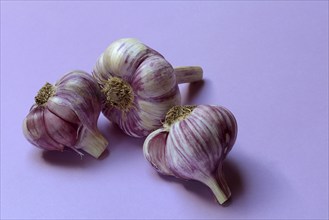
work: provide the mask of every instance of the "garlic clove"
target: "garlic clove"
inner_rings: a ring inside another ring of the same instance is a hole
[[[74,124],[64,120],[51,112],[47,109],[45,109],[43,115],[44,113],[44,118],[45,128],[50,137],[55,141],[60,144],[66,146],[70,146],[68,147],[74,146],[78,138],[77,131],[79,126],[76,123]]]
[[[144,143],[143,149],[145,157],[158,172],[165,175],[173,175],[169,167],[168,167],[165,154],[166,152],[165,145],[166,147],[166,141],[168,136],[168,132],[163,128],[161,128],[151,133],[146,139]]]
[[[23,131],[24,135],[27,139],[29,142],[38,147],[48,150],[57,150],[62,151],[65,147],[61,144],[52,139],[47,131],[44,121],[44,115],[43,108],[33,108],[31,112],[29,113],[33,116],[32,117],[28,117],[24,119],[23,124]]]
[[[56,84],[56,92],[55,96],[50,98],[50,100],[62,106],[67,106],[72,109],[79,118],[80,122],[89,127],[93,127],[97,121],[100,114],[101,108],[101,96],[100,89],[96,83],[93,77],[86,73],[82,71],[73,71],[68,74],[64,75]],[[70,112],[70,116],[72,115]],[[54,98],[57,97],[58,99]]]
[[[62,119],[71,123],[76,123],[77,125],[80,121],[78,117],[75,112],[72,109],[71,103],[68,102],[56,96],[55,96],[53,97],[52,97],[48,100],[47,107],[53,114],[57,115],[61,115],[61,117]]]
[[[103,62],[104,68],[114,76],[118,76],[124,78],[130,78],[131,72],[135,72],[140,63],[145,59],[150,56],[154,54],[158,54],[156,51],[146,46],[136,39],[130,38],[124,38],[116,41],[111,44],[105,51],[103,55],[103,60],[108,60],[111,62]]]
[[[123,112],[117,109],[108,109],[104,111],[104,115],[108,115],[106,116],[109,117],[111,121],[115,122],[124,132],[130,136],[134,137],[138,137],[145,136],[145,131],[142,126],[141,124],[141,120],[138,114],[138,110],[136,108],[132,108],[131,110],[127,112]]]
[[[177,85],[173,67],[162,57],[158,56],[151,56],[144,60],[142,64],[138,67],[134,75],[133,74],[133,79],[131,84],[134,91],[139,98],[146,100],[153,98],[161,99],[165,100],[169,92],[174,89],[177,93],[176,86]]]
[[[224,140],[222,140],[224,143],[223,154],[224,159],[225,159],[227,155],[231,150],[236,140],[238,131],[236,118],[234,116],[232,112],[226,108],[222,106],[215,106],[213,105],[209,107],[216,112],[217,112],[218,116],[222,122],[220,128],[222,132],[221,136],[222,136]]]
[[[62,119],[69,123],[73,126],[79,126],[79,128],[75,130],[76,134],[71,133],[71,138],[76,137],[74,145],[72,141],[70,145],[64,145],[73,149],[81,149],[85,151],[97,159],[105,149],[108,144],[108,142],[102,135],[96,126],[95,122],[98,118],[94,118],[89,114],[96,114],[97,117],[97,110],[92,111],[92,105],[89,109],[80,107],[75,103],[69,100],[66,100],[64,93],[60,93],[61,97],[60,98],[56,96],[49,99],[47,105],[48,109],[55,113],[60,115]],[[94,104],[99,106],[101,104],[99,103]],[[85,123],[81,123],[82,120]],[[78,137],[80,139],[76,139]]]
[[[98,81],[96,82],[105,82],[108,78],[109,77],[110,73],[105,65],[106,62],[104,60],[104,53],[102,53],[97,60],[97,61],[94,67],[93,73],[93,77]],[[97,72],[97,74],[94,73]]]
[[[237,134],[237,123],[232,113],[225,108],[218,106],[201,105],[197,106],[175,106],[167,112],[164,127],[153,132],[146,138],[143,148],[144,156],[160,173],[168,175],[174,175],[175,177],[187,180],[193,179],[203,183],[211,189],[218,202],[222,204],[230,197],[231,193],[225,180],[222,168],[223,161],[235,142]]]
[[[179,93],[173,93],[175,94],[170,93],[173,95],[165,97],[166,98],[166,102],[160,101],[163,98],[159,98],[157,102],[155,101],[148,101],[140,100],[137,102],[139,111],[137,111],[138,117],[138,125],[140,129],[144,131],[143,136],[146,136],[157,128],[160,128],[162,125],[162,120],[160,120],[165,118],[165,112],[173,106],[180,102],[181,98]],[[174,88],[177,89],[178,91],[178,88]]]

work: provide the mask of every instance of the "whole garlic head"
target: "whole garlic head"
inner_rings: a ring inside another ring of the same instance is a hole
[[[205,105],[200,105],[196,106],[176,106],[170,109],[167,114],[165,123],[163,127],[151,133],[146,139],[144,143],[143,150],[145,157],[159,173],[174,176],[178,178],[189,180],[196,180],[205,184],[211,189],[219,203],[222,204],[230,197],[231,193],[229,188],[224,178],[222,169],[223,165],[223,161],[234,145],[237,135],[237,125],[236,120],[232,113],[224,107]]]
[[[101,94],[98,85],[95,81],[92,76],[82,71],[74,71],[67,74],[63,77],[54,85],[47,83],[40,89],[30,110],[23,122],[23,131],[25,136],[29,142],[36,146],[46,150],[54,150],[63,151],[66,147],[72,149],[81,155],[84,155],[78,150],[81,149],[95,157],[98,158],[107,146],[108,142],[99,131],[97,127],[97,122],[101,109]]]
[[[114,122],[127,134],[134,137],[144,137],[154,130],[160,127],[167,111],[172,107],[176,105],[180,105],[181,99],[179,89],[177,84],[181,83],[197,81],[202,79],[202,69],[199,67],[179,67],[174,69],[164,58],[161,54],[135,39],[129,38],[124,38],[113,42],[102,54],[99,58],[93,70],[93,74],[102,89],[103,97],[103,107],[102,111],[106,118]]]

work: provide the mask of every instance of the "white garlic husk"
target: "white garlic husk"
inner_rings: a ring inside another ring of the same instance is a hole
[[[106,118],[115,123],[127,134],[134,137],[144,137],[161,126],[166,113],[171,107],[181,104],[181,99],[178,84],[197,81],[202,79],[203,75],[202,68],[195,66],[174,68],[164,58],[161,54],[135,39],[129,38],[124,38],[113,42],[100,56],[93,70],[93,74],[102,89],[103,95],[103,106],[102,111]]]
[[[201,105],[196,106],[176,106],[169,110],[166,116],[166,120],[163,127],[151,133],[146,139],[143,146],[143,152],[145,157],[158,172],[164,175],[168,175],[187,180],[194,180],[202,182],[210,188],[219,204],[222,204],[227,201],[231,194],[230,190],[225,180],[223,172],[223,161],[234,145],[237,135],[237,123],[233,114],[227,109],[221,106]]]
[[[94,78],[85,72],[81,71],[72,71],[64,76],[54,85],[47,83],[40,89],[35,99],[35,104],[31,107],[30,111],[23,122],[23,132],[28,141],[34,145],[45,150],[53,150],[62,151],[67,147],[82,155],[81,149],[97,159],[107,147],[108,142],[99,131],[97,127],[97,121],[101,111],[101,96],[100,89]]]

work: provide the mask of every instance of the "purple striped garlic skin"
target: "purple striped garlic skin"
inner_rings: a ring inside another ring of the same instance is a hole
[[[53,150],[62,151],[66,148],[70,148],[82,155],[80,149],[88,153],[96,158],[98,158],[107,146],[108,142],[99,131],[97,127],[97,121],[101,111],[101,95],[99,87],[92,76],[82,71],[73,71],[63,76],[54,86],[48,83],[40,89],[35,99],[36,103],[31,107],[30,111],[23,122],[23,132],[28,141],[34,145],[45,150]]]
[[[129,38],[124,38],[113,42],[100,56],[93,70],[93,75],[101,87],[103,94],[103,106],[102,111],[106,118],[115,123],[127,134],[134,137],[144,137],[161,126],[166,113],[170,108],[181,103],[181,98],[178,86],[178,83],[183,83],[197,81],[202,79],[202,69],[199,67],[179,67],[174,69],[169,62],[165,60],[163,56],[156,51],[135,39]]]
[[[195,180],[203,183],[211,189],[218,203],[223,204],[230,197],[231,193],[229,188],[225,180],[222,169],[224,160],[234,145],[237,135],[237,123],[233,114],[227,109],[221,106],[201,105],[196,106],[177,106],[172,108],[168,113],[166,117],[166,121],[163,127],[153,132],[146,138],[143,148],[144,156],[159,173],[187,180]]]

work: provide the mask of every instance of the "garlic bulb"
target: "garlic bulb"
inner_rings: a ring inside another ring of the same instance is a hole
[[[229,188],[224,178],[222,169],[224,160],[235,142],[237,134],[237,123],[232,113],[225,108],[218,106],[201,105],[197,106],[176,106],[170,109],[167,113],[165,123],[163,127],[151,133],[146,139],[144,143],[143,150],[145,158],[153,165],[159,173],[166,175],[170,175],[187,180],[191,179],[199,181],[205,184],[211,189],[219,203],[222,204],[230,197],[231,193]]]
[[[47,83],[40,89],[35,99],[35,103],[31,108],[23,123],[23,131],[25,136],[29,142],[38,147],[48,150],[54,150],[63,151],[65,147],[71,148],[82,156],[83,154],[78,150],[81,149],[98,159],[107,146],[108,142],[99,131],[97,127],[97,122],[101,109],[101,95],[99,87],[92,76],[82,71],[73,71],[64,76],[54,85]]]
[[[103,94],[103,107],[102,111],[105,117],[117,124],[126,134],[136,137],[144,137],[154,130],[160,127],[167,111],[172,107],[176,105],[180,105],[181,99],[179,89],[177,84],[197,81],[202,79],[203,72],[201,68],[196,66],[188,67],[178,67],[174,69],[164,58],[161,54],[135,39],[129,38],[117,40],[110,45],[99,58],[93,70],[93,74],[100,86]]]

